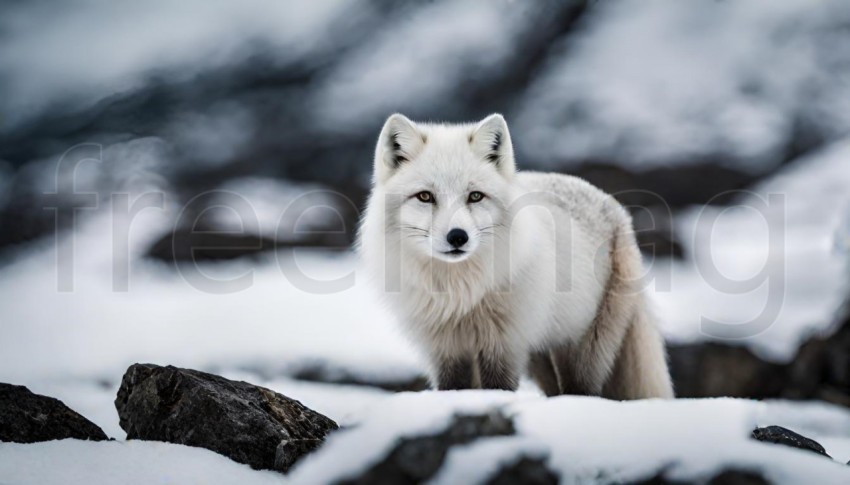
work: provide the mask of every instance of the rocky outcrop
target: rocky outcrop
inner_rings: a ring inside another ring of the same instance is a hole
[[[668,351],[671,375],[673,379],[677,397],[697,398],[722,396],[746,398],[756,398],[779,397],[787,385],[787,366],[764,361],[744,346],[710,342],[669,346]]]
[[[146,364],[134,364],[125,373],[115,402],[121,426],[127,433],[127,439],[155,440],[206,448],[257,469],[271,469],[285,472],[302,456],[318,447],[329,432],[337,429],[338,425],[331,419],[304,406],[299,402],[268,389],[243,382],[232,381],[219,376],[192,370]]]
[[[788,429],[780,426],[774,425],[760,428],[757,428],[752,431],[752,437],[759,441],[784,445],[809,451],[831,458],[826,452],[823,446],[817,442]]]
[[[768,398],[785,398],[799,400],[816,399],[850,407],[850,316],[850,303],[838,320],[834,331],[824,336],[814,336],[802,345],[793,360],[787,363],[777,363],[764,360],[742,345],[732,345],[716,342],[668,345],[671,374],[674,382],[677,397],[707,397],[724,396],[761,399]]]
[[[456,416],[444,430],[436,434],[404,438],[400,440],[395,446],[383,459],[360,475],[343,480],[339,483],[349,485],[415,483],[422,483],[435,475],[441,467],[450,448],[459,445],[463,445],[484,437],[513,435],[515,432],[512,420],[495,411],[485,415],[471,415]],[[533,466],[524,463],[520,468],[515,467],[504,470],[505,477],[525,472],[530,473]]]
[[[783,396],[795,399],[818,399],[850,407],[850,302],[843,311],[845,316],[841,321],[834,332],[826,336],[816,336],[802,345],[788,372],[789,391]]]
[[[57,399],[32,393],[29,389],[23,386],[0,383],[0,441],[23,443],[30,443],[71,438],[85,440],[101,441],[109,439],[101,428],[66,406],[63,402]]]

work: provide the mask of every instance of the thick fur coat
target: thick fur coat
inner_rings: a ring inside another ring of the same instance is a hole
[[[503,117],[494,114],[477,124],[452,125],[414,123],[398,113],[390,117],[381,131],[375,153],[373,188],[360,230],[359,249],[366,265],[410,337],[427,354],[438,389],[515,389],[525,369],[547,395],[580,394],[626,399],[673,396],[663,342],[648,311],[641,283],[643,270],[629,215],[613,198],[579,178],[556,174],[516,172],[510,133]]]

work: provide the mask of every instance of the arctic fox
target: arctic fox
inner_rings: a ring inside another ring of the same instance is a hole
[[[438,390],[477,388],[515,390],[525,369],[547,395],[577,394],[601,396],[613,399],[672,398],[673,394],[663,342],[650,315],[640,287],[642,265],[628,212],[610,196],[579,178],[557,174],[516,172],[511,138],[504,118],[496,113],[476,124],[416,124],[401,114],[390,115],[379,136],[374,161],[373,188],[360,228],[358,245],[362,258],[409,334],[429,359]]]

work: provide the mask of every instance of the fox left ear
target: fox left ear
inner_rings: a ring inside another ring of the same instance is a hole
[[[478,124],[470,136],[470,143],[474,152],[486,160],[494,164],[499,171],[506,177],[512,176],[515,171],[514,155],[510,135],[506,121],[501,114],[491,114]]]
[[[410,162],[421,150],[425,143],[426,138],[417,127],[416,124],[403,115],[397,113],[390,116],[385,123],[382,129],[375,152],[374,171],[374,182],[383,183],[403,164]]]

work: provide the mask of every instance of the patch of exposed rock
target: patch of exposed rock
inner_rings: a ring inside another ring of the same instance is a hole
[[[127,433],[127,439],[155,440],[206,448],[257,469],[271,469],[285,472],[303,455],[312,451],[322,444],[327,434],[339,427],[333,420],[304,406],[299,402],[265,388],[198,371],[167,366],[163,367],[151,364],[133,364],[125,373],[115,402],[121,426]]]
[[[50,397],[35,394],[25,387],[0,382],[0,441],[23,443],[30,443],[71,438],[85,440],[101,441],[109,439],[101,428],[68,407],[60,400]]]

